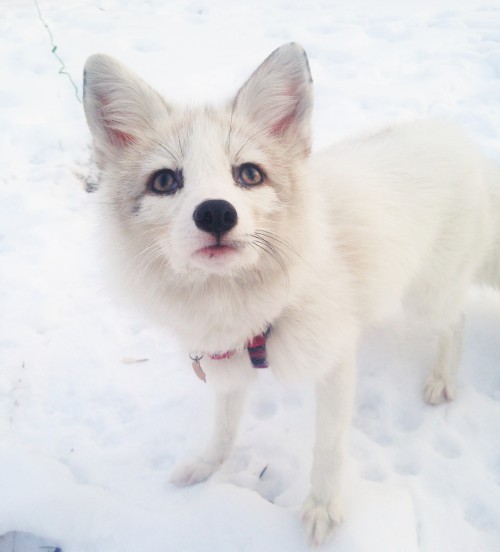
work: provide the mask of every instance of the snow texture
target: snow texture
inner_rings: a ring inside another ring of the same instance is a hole
[[[210,430],[211,392],[193,376],[189,360],[166,328],[154,328],[115,297],[102,268],[96,212],[100,194],[85,193],[85,179],[89,173],[90,138],[81,106],[66,75],[59,75],[58,53],[81,93],[80,69],[89,54],[104,51],[125,62],[170,99],[178,102],[227,99],[274,47],[289,41],[301,42],[309,53],[316,91],[314,126],[316,147],[360,129],[386,121],[424,117],[444,118],[459,123],[488,155],[500,162],[500,4],[495,0],[383,0],[265,0],[142,0],[37,0],[58,48],[52,54],[49,36],[32,0],[3,0],[0,9],[0,327],[0,536],[0,551],[14,552],[12,532],[33,534],[67,552],[305,551],[307,547],[300,524],[300,505],[307,491],[313,436],[313,399],[311,386],[282,387],[269,370],[259,374],[236,447],[226,466],[207,483],[183,490],[167,484],[172,467],[198,449]],[[362,342],[347,482],[347,519],[324,550],[340,552],[491,552],[500,550],[500,296],[491,290],[472,290],[467,310],[465,350],[456,401],[439,407],[427,407],[421,399],[430,336],[418,335],[400,323],[368,333]]]

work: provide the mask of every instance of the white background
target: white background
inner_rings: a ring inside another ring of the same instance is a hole
[[[223,470],[207,483],[180,491],[167,484],[172,466],[197,450],[207,436],[211,419],[211,390],[194,378],[186,352],[181,350],[167,328],[154,328],[113,297],[113,285],[102,272],[96,212],[100,195],[84,192],[91,143],[81,106],[52,52],[49,37],[32,0],[2,0],[0,8],[0,453],[0,535],[14,530],[34,533],[62,546],[64,552],[303,551],[307,549],[300,525],[300,504],[306,494],[313,436],[313,403],[310,385],[291,388],[274,381],[271,371],[260,374],[234,454]],[[308,50],[316,91],[314,125],[316,146],[386,121],[424,117],[446,118],[462,126],[486,154],[500,162],[500,4],[494,0],[371,1],[271,0],[146,0],[38,0],[60,55],[81,92],[81,69],[88,54],[105,51],[128,64],[168,98],[177,102],[227,99],[274,48],[293,39]],[[423,405],[421,394],[431,337],[416,334],[401,324],[371,332],[363,339],[347,481],[347,520],[325,549],[340,552],[492,552],[500,549],[500,294],[474,289],[468,302],[465,351],[456,402],[435,408]],[[125,363],[129,359],[150,359],[140,363]]]

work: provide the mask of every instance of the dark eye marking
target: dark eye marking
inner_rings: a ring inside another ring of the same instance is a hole
[[[183,187],[183,175],[181,170],[161,169],[152,174],[147,183],[147,190],[156,195],[171,195],[173,194]]]
[[[261,168],[256,165],[252,163],[245,163],[241,165],[233,168],[233,176],[236,182],[243,186],[248,188],[260,185],[265,181],[266,177],[265,173]]]

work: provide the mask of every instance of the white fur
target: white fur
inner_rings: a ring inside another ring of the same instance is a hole
[[[317,380],[317,432],[310,492],[302,514],[308,538],[313,544],[325,541],[342,518],[341,479],[354,390],[356,342],[361,331],[401,308],[438,332],[438,352],[423,394],[432,405],[453,398],[461,348],[465,291],[473,281],[500,285],[500,178],[498,170],[476,152],[457,130],[445,124],[420,122],[396,126],[343,142],[310,157],[310,122],[312,86],[305,52],[294,43],[277,49],[249,79],[231,102],[224,106],[193,109],[172,107],[120,63],[104,55],[91,56],[86,65],[85,109],[100,166],[110,248],[129,294],[160,323],[176,331],[188,351],[211,352],[237,350],[232,359],[212,360],[205,355],[202,365],[218,399],[213,439],[203,456],[180,467],[171,478],[180,485],[204,481],[226,460],[234,441],[247,387],[254,375],[244,344],[273,324],[267,347],[270,366],[283,377],[310,376]],[[236,208],[239,223],[223,238],[235,251],[217,258],[200,257],[196,251],[213,244],[214,237],[194,226],[194,208],[207,199],[226,199]],[[184,187],[171,196],[159,196],[145,191],[149,175],[162,168],[183,169]],[[266,183],[247,190],[234,181],[231,167],[254,162],[266,171]],[[269,246],[255,238],[268,239]]]

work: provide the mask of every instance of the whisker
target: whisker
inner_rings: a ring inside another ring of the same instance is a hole
[[[172,159],[176,164],[179,164],[178,157],[175,153],[166,146],[160,141],[158,140],[154,140],[154,142],[164,150]]]
[[[154,241],[148,245],[148,246],[141,250],[129,260],[130,269],[128,272],[128,279],[131,286],[135,285],[139,282],[143,275],[147,273],[155,262],[161,261],[160,270],[162,265],[166,260],[162,254],[161,256],[161,247],[159,243]]]
[[[273,245],[263,238],[252,234],[253,241],[252,243],[266,253],[275,260],[285,276],[287,289],[289,289],[290,285],[289,273],[286,264],[281,255],[280,251],[276,249]]]
[[[185,153],[186,140],[182,140],[182,138],[180,134],[178,134],[177,139],[179,147],[180,152],[182,157],[184,157]]]
[[[279,265],[283,270],[284,268],[282,263],[282,259],[281,259],[270,249],[264,244],[262,243],[256,243],[254,242],[255,247],[257,247],[270,255]]]
[[[298,256],[300,256],[299,254],[293,246],[287,241],[280,237],[279,237],[274,233],[273,232],[260,229],[255,231],[256,236],[257,235],[261,235],[261,234],[285,246]]]
[[[230,123],[228,134],[226,142],[226,154],[229,156],[230,147],[232,130],[233,130],[233,120],[234,112],[236,105],[236,99],[235,99],[232,104],[231,114]]]
[[[292,260],[288,254],[284,251],[277,245],[271,243],[267,240],[261,236],[256,235],[256,237],[260,240],[261,240],[267,244],[267,246],[277,253],[277,254],[282,255],[289,261],[291,261]]]
[[[246,242],[245,241],[244,246],[250,246],[255,250],[257,250],[257,245],[252,242]],[[257,270],[257,273],[259,277],[262,284],[264,283],[264,278],[262,272],[259,270]]]
[[[305,264],[310,269],[315,273],[319,274],[315,267],[310,264],[289,242],[279,237],[273,232],[260,229],[260,230],[255,231],[255,235],[263,235],[267,238],[271,239],[279,243],[285,247]]]
[[[237,151],[234,157],[237,158],[241,152],[244,147],[250,142],[258,135],[262,133],[267,132],[271,127],[272,126],[268,126],[263,128],[262,128],[257,131],[248,138]]]
[[[292,260],[285,250],[284,252],[284,250],[278,245],[280,244],[274,244],[272,243],[267,239],[257,233],[256,233],[252,235],[258,239],[266,243],[266,245],[279,255],[285,257],[288,261],[292,262]]]

